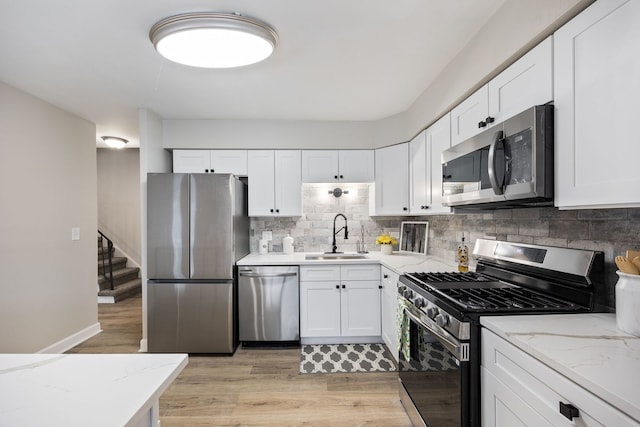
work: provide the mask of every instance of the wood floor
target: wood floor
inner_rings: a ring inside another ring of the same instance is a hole
[[[411,426],[410,422],[399,400],[398,393],[397,373],[313,374],[299,375],[299,349],[251,349],[239,348],[233,357],[190,356],[188,365],[160,399],[160,411],[162,427],[241,426]],[[69,351],[69,353],[137,353],[141,338],[141,296],[113,304],[100,304],[99,319],[104,332]]]

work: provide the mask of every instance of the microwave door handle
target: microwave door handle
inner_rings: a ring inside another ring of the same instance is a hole
[[[496,150],[497,144],[501,142],[504,144],[503,135],[503,131],[497,131],[494,135],[494,137],[489,149],[488,160],[488,174],[491,185],[493,190],[496,195],[502,195],[504,192],[502,184],[498,184],[498,178],[497,176],[495,163],[496,159]]]

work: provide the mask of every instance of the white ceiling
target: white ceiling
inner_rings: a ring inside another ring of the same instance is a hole
[[[0,80],[96,123],[98,136],[107,134],[128,138],[133,146],[138,146],[138,108],[147,108],[165,118],[185,118],[331,120],[376,120],[406,111],[432,80],[506,0],[54,0],[0,0]],[[279,33],[280,43],[272,56],[262,63],[238,69],[208,70],[181,66],[165,60],[156,53],[148,37],[148,31],[155,22],[170,15],[196,11],[238,12],[267,22]]]

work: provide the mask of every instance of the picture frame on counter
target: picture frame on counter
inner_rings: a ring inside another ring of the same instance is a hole
[[[399,252],[414,253],[425,255],[427,254],[428,238],[428,222],[413,222],[407,221],[401,223],[399,247]]]

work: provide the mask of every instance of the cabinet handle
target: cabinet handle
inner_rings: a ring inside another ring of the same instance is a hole
[[[334,179],[336,179],[337,181],[338,177],[337,175],[336,175],[334,175]]]
[[[490,116],[488,116],[485,120],[486,123],[489,124],[494,122],[495,120],[496,119]]]
[[[342,283],[342,288],[344,289],[347,287],[343,284]]]
[[[277,212],[275,213],[279,213],[279,209],[274,210]]]
[[[386,273],[385,275],[384,273],[383,278],[385,278],[385,279],[389,277]]]
[[[478,124],[478,128],[483,128],[487,126],[487,123],[484,121],[480,121]]]
[[[339,178],[342,179],[343,179],[343,175],[339,175]]]
[[[340,289],[340,285],[336,285],[336,289]]]
[[[571,421],[575,418],[580,417],[579,411],[576,407],[569,403],[566,404],[562,402],[559,402],[559,412],[566,418]]]
[[[205,169],[205,173],[209,173],[209,169]]]
[[[403,211],[407,211],[409,209],[407,207],[403,207]]]
[[[270,209],[270,212],[273,213],[274,211],[274,209]]]
[[[382,285],[377,286],[380,288],[378,289],[382,289],[383,288]]]

